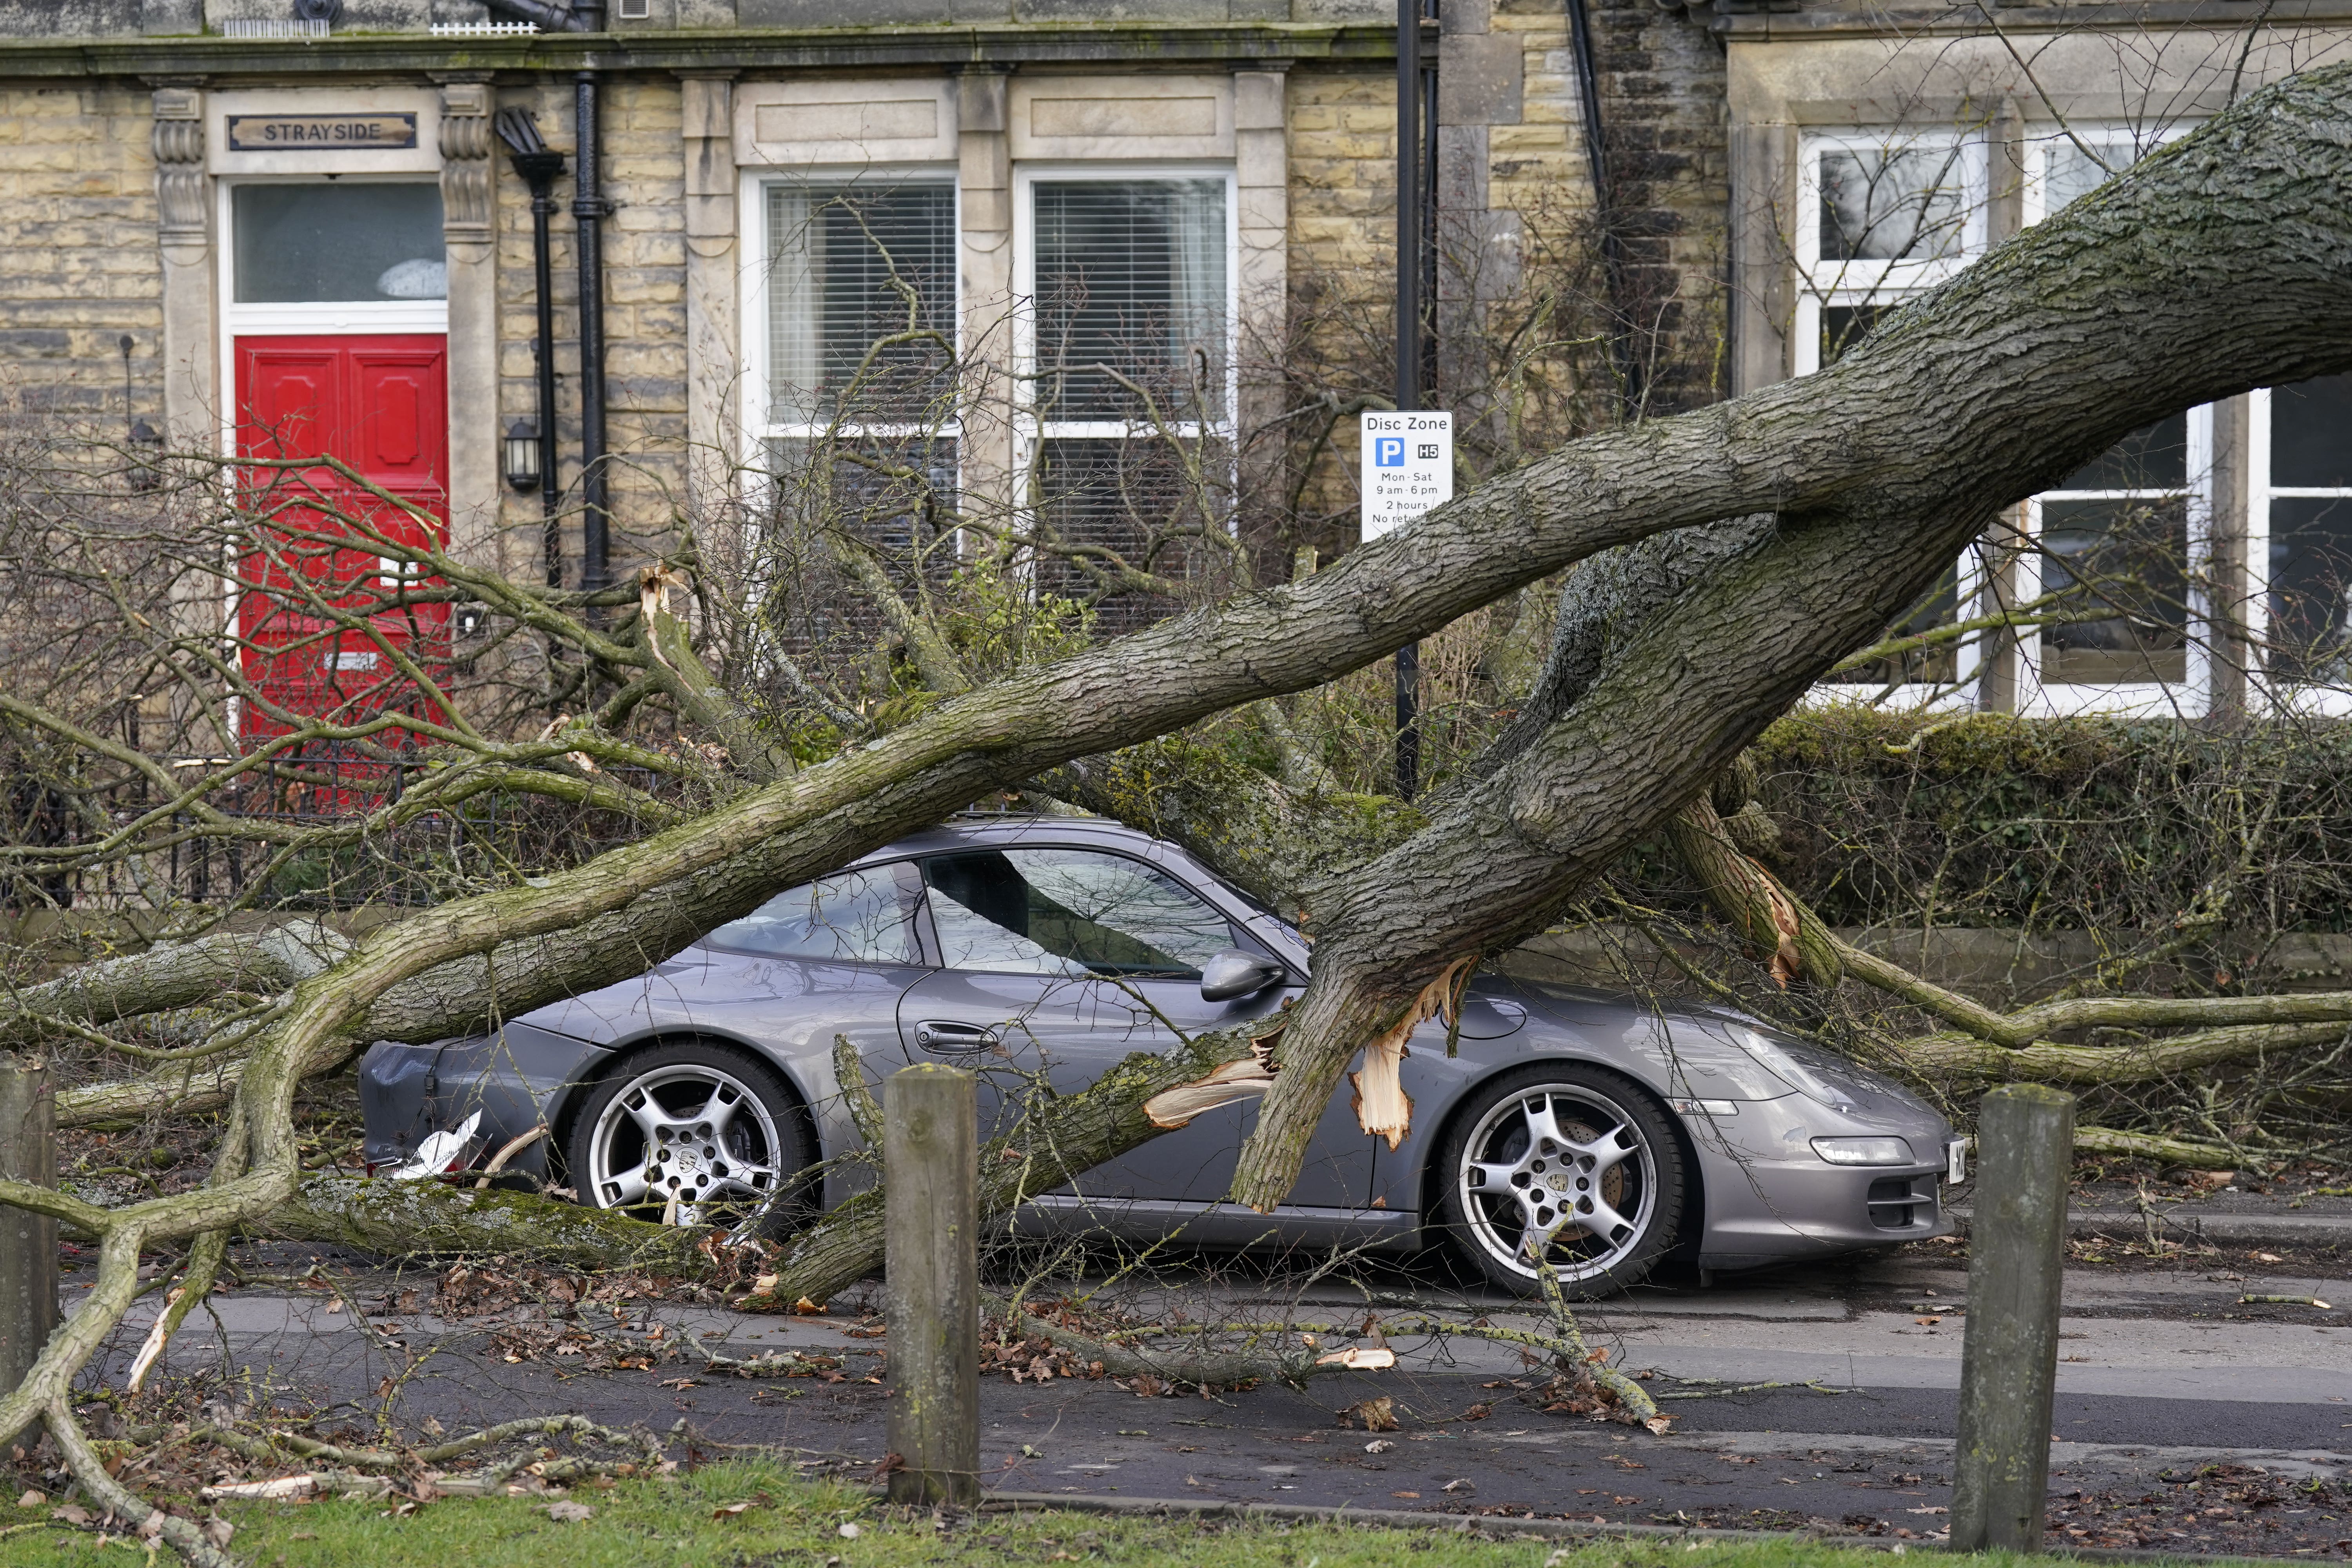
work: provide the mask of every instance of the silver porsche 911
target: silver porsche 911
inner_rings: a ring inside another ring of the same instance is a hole
[[[482,1037],[373,1047],[360,1072],[370,1168],[472,1168],[508,1152],[505,1175],[659,1222],[702,1223],[828,1206],[874,1177],[866,1162],[825,1163],[862,1143],[835,1079],[835,1038],[847,1039],[873,1085],[906,1064],[943,1061],[974,1068],[981,1079],[982,1131],[1016,1114],[1026,1084],[1079,1089],[1127,1054],[1272,1011],[1305,985],[1311,955],[1299,932],[1170,845],[1104,819],[1049,817],[963,820],[896,843],[822,880],[784,893],[635,979],[530,1013]],[[1396,1151],[1358,1131],[1344,1087],[1326,1113],[1290,1201],[1269,1216],[1223,1203],[1255,1103],[1214,1110],[1034,1202],[1020,1222],[1037,1231],[1184,1237],[1212,1246],[1345,1243],[1405,1249],[1441,1240],[1498,1285],[1529,1293],[1549,1267],[1572,1295],[1599,1296],[1639,1282],[1669,1255],[1705,1272],[1751,1268],[1943,1235],[1942,1182],[1960,1175],[1961,1146],[1937,1111],[1897,1085],[1735,1013],[1482,977],[1454,1022],[1423,1025],[1402,1068],[1413,1129]]]

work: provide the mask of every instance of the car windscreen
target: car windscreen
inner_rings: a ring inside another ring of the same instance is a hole
[[[927,858],[922,867],[931,890],[933,925],[949,968],[1074,975],[1088,973],[1144,977],[1196,978],[1207,958],[1235,944],[1234,931],[1225,917],[1165,872],[1125,857],[1079,849],[1017,848],[977,850]]]
[[[782,893],[748,916],[719,927],[704,939],[707,945],[732,952],[769,957],[850,962],[914,963],[920,961],[912,919],[919,889],[910,867],[884,867],[839,874]]]

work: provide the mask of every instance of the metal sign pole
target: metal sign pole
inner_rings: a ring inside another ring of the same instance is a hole
[[[1397,116],[1396,408],[1401,412],[1422,407],[1421,260],[1423,182],[1419,163],[1422,149],[1421,0],[1398,0]],[[1417,793],[1421,765],[1417,725],[1419,653],[1417,642],[1401,646],[1395,656],[1395,786],[1398,796],[1410,801]]]

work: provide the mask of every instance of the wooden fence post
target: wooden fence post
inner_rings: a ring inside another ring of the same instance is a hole
[[[0,1205],[0,1392],[15,1389],[36,1361],[58,1319],[58,1225],[54,1219]],[[58,1184],[54,1089],[47,1063],[40,1058],[0,1051],[0,1176],[53,1187]],[[0,1451],[21,1436],[20,1432],[0,1433]]]
[[[890,1381],[887,1443],[902,1465],[889,1477],[889,1500],[898,1503],[976,1505],[979,1496],[976,1085],[971,1073],[929,1063],[898,1071],[885,1084],[884,1143],[886,1205],[887,1339]]]
[[[1969,1238],[1970,1257],[1949,1551],[2003,1549],[2027,1554],[2039,1550],[2043,1528],[2074,1114],[2074,1097],[2040,1085],[2011,1085],[1989,1092],[1981,1101],[1977,1144],[1977,1187]]]

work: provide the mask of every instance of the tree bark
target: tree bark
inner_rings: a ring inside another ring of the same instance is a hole
[[[1672,520],[1680,527],[1773,508],[1776,521],[1698,577],[1672,605],[1601,656],[1588,683],[1515,755],[1442,809],[1428,828],[1349,879],[1318,941],[1316,973],[1276,1050],[1277,1074],[1235,1173],[1231,1196],[1263,1210],[1287,1194],[1325,1104],[1353,1052],[1388,1029],[1450,963],[1529,935],[1607,861],[1678,809],[1840,657],[1876,638],[2000,509],[2046,488],[2147,419],[2249,388],[2352,365],[2352,141],[2341,132],[2352,70],[2339,66],[2259,93],[1886,319],[1857,350],[1818,374],[1624,434],[1674,466],[1681,430],[1699,421],[1722,434],[1721,459],[1693,474],[1694,492],[1730,502]],[[1730,453],[1762,439],[1782,447],[1778,459],[1753,469]],[[2265,276],[2265,298],[2246,310],[2246,268]],[[1700,477],[1735,471],[1755,483],[1715,489]]]

